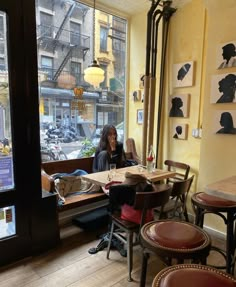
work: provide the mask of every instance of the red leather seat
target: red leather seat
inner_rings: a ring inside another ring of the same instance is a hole
[[[178,264],[180,265],[171,266],[164,269],[159,272],[155,277],[152,284],[152,287],[200,287],[236,287],[236,282],[235,278],[231,276],[224,272],[214,268],[202,265],[192,264]]]
[[[199,192],[194,194],[191,198],[193,209],[196,215],[195,220],[195,224],[203,228],[204,222],[204,218],[205,214],[210,214],[208,213],[214,214],[221,218],[226,226],[226,247],[223,251],[218,248],[214,247],[213,246],[214,250],[218,250],[223,256],[223,252],[225,252],[226,266],[225,265],[226,271],[230,274],[234,274],[235,258],[234,260],[235,246],[235,236],[234,225],[236,218],[236,202],[202,192]],[[222,265],[218,267],[222,269]]]
[[[209,254],[211,246],[211,240],[209,235],[201,228],[193,224],[184,221],[163,220],[153,221],[144,225],[141,229],[140,236],[140,241],[143,248],[143,255],[141,275],[140,286],[145,287],[147,264],[150,252],[156,255],[169,266],[173,263],[173,259],[177,260],[177,263],[184,263],[184,260],[192,260],[190,262],[206,264],[206,259]]]

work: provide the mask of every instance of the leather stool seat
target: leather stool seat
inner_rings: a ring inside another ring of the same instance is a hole
[[[143,248],[143,255],[141,275],[140,286],[145,286],[147,265],[149,254],[152,253],[160,257],[164,263],[168,265],[172,264],[173,259],[177,260],[177,263],[184,263],[184,260],[192,260],[190,262],[206,264],[206,259],[209,254],[211,247],[211,240],[209,235],[201,228],[191,223],[181,221],[165,220],[159,220],[157,221],[153,221],[144,225],[141,230],[140,235],[140,241]]]
[[[191,198],[192,205],[196,215],[195,220],[195,224],[203,228],[204,222],[204,215],[209,213],[214,214],[220,217],[224,222],[226,226],[226,246],[225,250],[226,266],[219,266],[219,268],[224,268],[229,274],[234,274],[234,269],[235,261],[234,263],[235,241],[235,234],[234,229],[235,231],[234,225],[236,217],[236,202],[202,192],[194,194]],[[217,248],[212,247],[216,250]]]
[[[190,287],[188,286],[195,287],[207,287],[211,286],[218,287],[231,287],[236,286],[236,281],[234,277],[229,275],[226,273],[212,267],[202,265],[192,264],[178,264],[180,265],[171,266],[164,269],[159,272],[155,277],[152,284],[152,287]]]

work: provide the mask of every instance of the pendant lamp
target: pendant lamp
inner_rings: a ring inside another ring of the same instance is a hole
[[[99,87],[99,84],[104,81],[104,70],[100,68],[100,67],[96,60],[95,59],[95,0],[94,0],[93,15],[93,55],[92,55],[94,60],[93,61],[91,65],[89,65],[89,67],[84,70],[84,80],[90,84],[94,86],[94,88]]]

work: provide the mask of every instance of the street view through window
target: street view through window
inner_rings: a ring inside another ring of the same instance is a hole
[[[117,127],[118,140],[124,141],[125,78],[126,44],[126,20],[106,13],[102,11],[96,10],[77,1],[69,0],[36,0],[37,41],[38,47],[38,77],[40,104],[39,108],[40,118],[41,161],[62,160],[92,156],[100,138],[100,132],[105,124],[111,124]],[[93,56],[105,73],[105,77],[99,88],[95,88],[84,80],[84,70],[93,62]]]
[[[8,64],[8,54],[7,31],[7,15],[4,11],[0,11],[0,193],[3,193],[12,189],[15,187],[13,168],[12,140],[11,122],[10,99],[9,95]],[[15,214],[15,205],[9,206],[0,206],[0,239],[10,236],[14,235],[16,233]]]

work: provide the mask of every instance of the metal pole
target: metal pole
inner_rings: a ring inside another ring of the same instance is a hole
[[[148,142],[147,144],[148,146],[153,145],[154,122],[155,101],[156,87],[156,62],[157,48],[158,28],[159,23],[163,15],[162,11],[160,10],[156,10],[154,14],[153,28],[152,47],[152,56],[151,75],[150,84],[149,105],[149,114],[148,112],[149,124]],[[158,14],[159,14],[159,16],[157,20],[155,19]]]
[[[177,10],[171,7],[170,8],[171,2],[172,1],[166,1],[163,9],[163,20],[164,18],[163,25],[163,30],[162,35],[163,33],[162,40],[163,38],[162,52],[161,61],[160,80],[159,99],[158,111],[157,128],[157,138],[156,157],[156,165],[157,167],[158,153],[159,153],[160,137],[161,119],[163,94],[164,90],[164,74],[165,62],[166,54],[167,42],[168,34],[169,20],[171,16],[171,15]]]
[[[150,56],[151,46],[152,40],[151,42],[152,32],[152,17],[154,12],[156,8],[160,2],[160,0],[156,1],[152,1],[152,5],[147,15],[147,28],[146,49],[146,65],[144,81],[144,104],[143,125],[143,139],[142,152],[141,159],[143,164],[145,164],[146,160],[147,146],[147,137],[148,117],[149,96],[149,92],[150,70]]]

